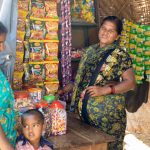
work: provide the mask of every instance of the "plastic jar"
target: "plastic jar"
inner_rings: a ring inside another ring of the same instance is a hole
[[[34,103],[38,103],[37,102],[41,101],[42,97],[42,89],[40,88],[29,88],[28,91],[30,96]]]
[[[66,134],[67,124],[67,118],[66,109],[65,111],[63,104],[62,106],[61,102],[57,101],[53,101],[50,105],[50,110],[51,126],[51,135],[59,135]]]
[[[36,104],[36,108],[38,108],[43,114],[45,119],[46,127],[44,135],[46,138],[50,137],[51,131],[50,130],[51,126],[50,115],[50,108],[47,106],[49,106],[48,102],[44,101],[42,101],[37,103]]]
[[[23,107],[26,107],[30,105],[31,104],[31,100],[29,98],[29,93],[26,91],[16,91],[14,92],[15,104],[15,109],[18,110]]]

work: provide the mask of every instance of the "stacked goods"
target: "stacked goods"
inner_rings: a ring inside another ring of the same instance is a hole
[[[74,0],[71,6],[71,13],[73,21],[83,21],[81,22],[85,21],[83,22],[94,23],[95,21],[95,13],[94,4],[94,0]]]
[[[149,79],[148,81],[150,81],[150,30],[150,26],[146,26],[142,27],[144,28],[145,41],[144,42],[144,56],[145,60],[144,58],[145,69],[146,75],[148,80]]]
[[[43,95],[48,94],[54,94],[58,89],[59,82],[58,81],[58,65],[59,63],[57,55],[58,55],[58,46],[59,42],[58,37],[58,24],[59,22],[57,14],[57,4],[56,0],[18,0],[18,11],[17,34],[17,41],[15,70],[13,80],[13,89],[16,90],[16,94],[19,95],[23,93],[21,97],[19,96],[15,97],[15,108],[17,116],[17,123],[20,127],[20,114],[28,109],[39,108],[43,112],[46,119],[47,124],[46,131],[46,136],[50,136],[49,126],[50,124],[48,102],[42,101]],[[21,92],[22,88],[26,90],[26,92]]]
[[[24,72],[23,68],[24,54],[24,41],[26,32],[24,31],[26,31],[26,27],[29,21],[28,20],[29,4],[29,0],[24,1],[24,2],[19,0],[18,3],[18,13],[17,30],[17,35],[16,52],[16,59],[14,71],[13,80],[13,88],[17,90],[20,90],[21,89],[23,85],[23,81],[22,80]]]
[[[40,87],[44,90],[46,89],[46,94],[53,94],[57,91],[58,87],[58,56],[57,58],[58,52],[58,25],[57,6],[57,2],[54,0],[18,0],[18,12],[17,35],[17,39],[16,58],[15,69],[13,81],[13,86],[14,90],[19,90],[26,86],[30,87],[31,86]],[[46,87],[55,87],[55,91],[49,88]]]
[[[124,20],[123,29],[120,40],[120,46],[124,49],[125,47],[128,52],[129,50],[129,34],[131,26],[131,22],[127,21],[129,20]]]
[[[145,74],[146,76],[147,81],[150,81],[150,71],[149,73],[150,65],[149,61],[150,57],[150,27],[145,25],[139,25],[131,22],[127,20],[124,20],[124,24],[121,38],[120,45],[123,49],[126,49],[129,53],[133,61],[133,66],[135,73],[136,80],[138,84],[141,84],[145,78]]]

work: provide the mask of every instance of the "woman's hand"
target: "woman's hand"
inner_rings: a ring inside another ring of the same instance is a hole
[[[109,94],[111,91],[110,87],[108,86],[102,86],[104,87],[98,86],[90,86],[86,88],[86,92],[90,94],[90,97],[93,97],[105,95]]]
[[[56,94],[58,95],[62,95],[72,91],[74,86],[72,83],[67,84],[64,88],[58,90]]]
[[[2,128],[1,123],[0,126],[0,149],[3,150],[14,150],[14,149],[10,143],[9,142],[5,135],[5,134]]]

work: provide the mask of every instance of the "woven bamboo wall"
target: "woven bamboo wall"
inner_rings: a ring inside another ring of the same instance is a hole
[[[110,15],[115,15],[121,18],[125,18],[131,21],[140,23],[145,24],[150,24],[150,5],[150,0],[98,0],[96,1],[97,19],[99,26],[100,24],[102,19],[107,16]]]

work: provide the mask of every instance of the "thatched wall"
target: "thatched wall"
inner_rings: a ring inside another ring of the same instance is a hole
[[[150,0],[96,0],[97,19],[99,24],[100,24],[101,20],[106,16],[111,15],[115,15],[121,18],[125,18],[138,23],[146,24],[150,24],[150,5]]]

